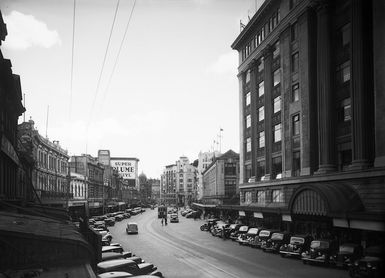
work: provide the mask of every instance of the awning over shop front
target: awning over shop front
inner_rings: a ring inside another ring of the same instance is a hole
[[[263,214],[260,212],[254,212],[253,214],[254,218],[258,218],[263,219]]]
[[[292,197],[289,204],[289,208],[292,214],[312,215],[333,217],[344,216],[349,212],[360,211],[364,209],[360,198],[353,188],[350,186],[345,184],[323,183],[316,183],[311,185],[305,185],[298,188]]]
[[[239,216],[245,216],[245,211],[239,211]]]

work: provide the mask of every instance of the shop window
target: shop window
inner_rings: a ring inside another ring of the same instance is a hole
[[[273,85],[274,87],[280,84],[281,80],[280,74],[280,70],[278,68],[275,72],[274,70],[273,77]]]
[[[279,97],[274,98],[273,104],[273,108],[274,114],[280,111],[281,111],[281,96],[277,96]]]
[[[298,25],[296,21],[295,23],[291,25],[291,41],[296,41],[298,37]]]
[[[259,83],[258,86],[258,96],[261,97],[264,95],[264,81],[263,81]]]
[[[284,198],[283,191],[282,189],[277,189],[279,190],[272,190],[272,202],[275,203],[280,203],[284,202]]]
[[[241,191],[240,194],[240,202],[243,203],[245,202],[245,196],[244,192]]]
[[[257,180],[261,180],[261,178],[265,176],[265,161],[258,161],[257,164]]]
[[[299,100],[299,83],[297,83],[293,85],[292,88],[292,101],[294,102]]]
[[[246,95],[246,106],[250,105],[251,101],[251,94],[249,91]]]
[[[260,132],[259,133],[259,148],[261,148],[265,147],[265,133],[266,132],[262,131]]]
[[[274,126],[274,142],[280,142],[281,140],[281,135],[282,137],[281,131],[282,133],[281,128],[281,124],[278,124]]]
[[[293,54],[292,57],[292,71],[293,73],[298,72],[299,66],[299,53],[297,52]]]
[[[261,204],[265,204],[266,200],[266,192],[264,191],[257,191],[257,202]]]
[[[292,117],[292,130],[293,136],[299,135],[300,133],[300,119],[299,114],[297,114]]]
[[[279,156],[272,159],[272,178],[275,179],[281,178],[282,172],[282,158],[283,157]]]
[[[264,113],[265,115],[264,110],[264,106],[261,106],[258,110],[258,121],[260,122],[264,120]]]
[[[297,152],[293,152],[293,159],[292,172],[292,176],[300,176],[301,162],[300,157],[300,153],[298,150]]]
[[[250,204],[252,201],[252,192],[246,192],[245,195],[245,203]]]

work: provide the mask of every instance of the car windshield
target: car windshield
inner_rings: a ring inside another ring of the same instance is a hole
[[[291,237],[290,242],[290,244],[303,244],[305,242],[304,238],[300,237]]]
[[[248,226],[241,226],[239,230],[241,232],[247,232],[248,228]]]
[[[325,241],[312,241],[311,244],[311,246],[309,247],[314,248],[329,248],[329,242]]]
[[[259,233],[259,237],[268,237],[270,235],[270,231],[263,230]]]
[[[283,240],[283,234],[279,233],[274,233],[271,238],[273,240]]]
[[[354,251],[354,246],[341,245],[339,248],[339,252],[353,253]]]

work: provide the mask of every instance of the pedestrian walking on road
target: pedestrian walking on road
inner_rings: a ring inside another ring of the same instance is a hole
[[[163,225],[163,219],[162,217],[161,221],[162,227]]]
[[[167,215],[165,218],[165,225],[167,225]]]

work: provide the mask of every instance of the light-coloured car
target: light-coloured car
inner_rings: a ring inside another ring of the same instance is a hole
[[[178,214],[174,213],[170,215],[170,222],[173,223],[178,223],[179,221]]]
[[[137,223],[131,222],[130,221],[127,225],[126,230],[127,234],[137,234],[138,232],[138,227]]]

